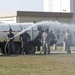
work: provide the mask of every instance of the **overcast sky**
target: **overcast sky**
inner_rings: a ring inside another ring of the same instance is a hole
[[[21,11],[19,10],[24,11],[43,11],[43,0],[0,0],[0,12],[4,12],[15,11]]]

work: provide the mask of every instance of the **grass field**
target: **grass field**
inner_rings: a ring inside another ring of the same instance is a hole
[[[45,55],[41,54],[43,55],[18,55],[14,56],[16,55],[6,56],[0,56],[0,75],[75,75],[75,54],[55,54]]]

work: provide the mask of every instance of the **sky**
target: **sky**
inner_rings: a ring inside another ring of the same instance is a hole
[[[15,11],[43,11],[43,0],[0,0],[0,12],[9,12],[12,11],[10,12]]]

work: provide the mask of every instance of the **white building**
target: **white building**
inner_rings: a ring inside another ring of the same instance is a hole
[[[50,21],[50,20],[54,21],[58,20],[57,21],[66,23],[70,23],[71,18],[72,20],[73,14],[74,13],[64,13],[50,12],[36,12],[30,11],[32,12],[26,11],[15,11],[17,12],[13,12],[5,13],[7,12],[3,13],[0,13],[0,22],[7,23],[21,23],[28,22],[32,22],[37,21],[35,22],[46,21]]]
[[[44,0],[44,11],[47,12],[73,12],[73,0]]]
[[[75,0],[44,0],[44,12],[40,12],[30,11],[20,11],[12,12],[6,13],[8,12],[0,13],[0,22],[9,23],[14,23],[12,22],[16,23],[17,21],[17,23],[22,22],[32,22],[37,21],[35,22],[44,21],[50,21],[50,20],[54,21],[58,20],[56,21],[67,23],[74,23],[75,25],[75,5],[74,7],[75,3]]]
[[[44,0],[44,12],[51,12],[64,13],[73,13],[73,17],[71,19],[70,17],[69,23],[71,23],[75,24],[75,0]]]

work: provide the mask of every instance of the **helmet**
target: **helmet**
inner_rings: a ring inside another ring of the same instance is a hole
[[[49,28],[44,28],[44,32],[45,30],[47,33],[48,29]]]
[[[9,30],[10,31],[12,31],[11,27]]]

